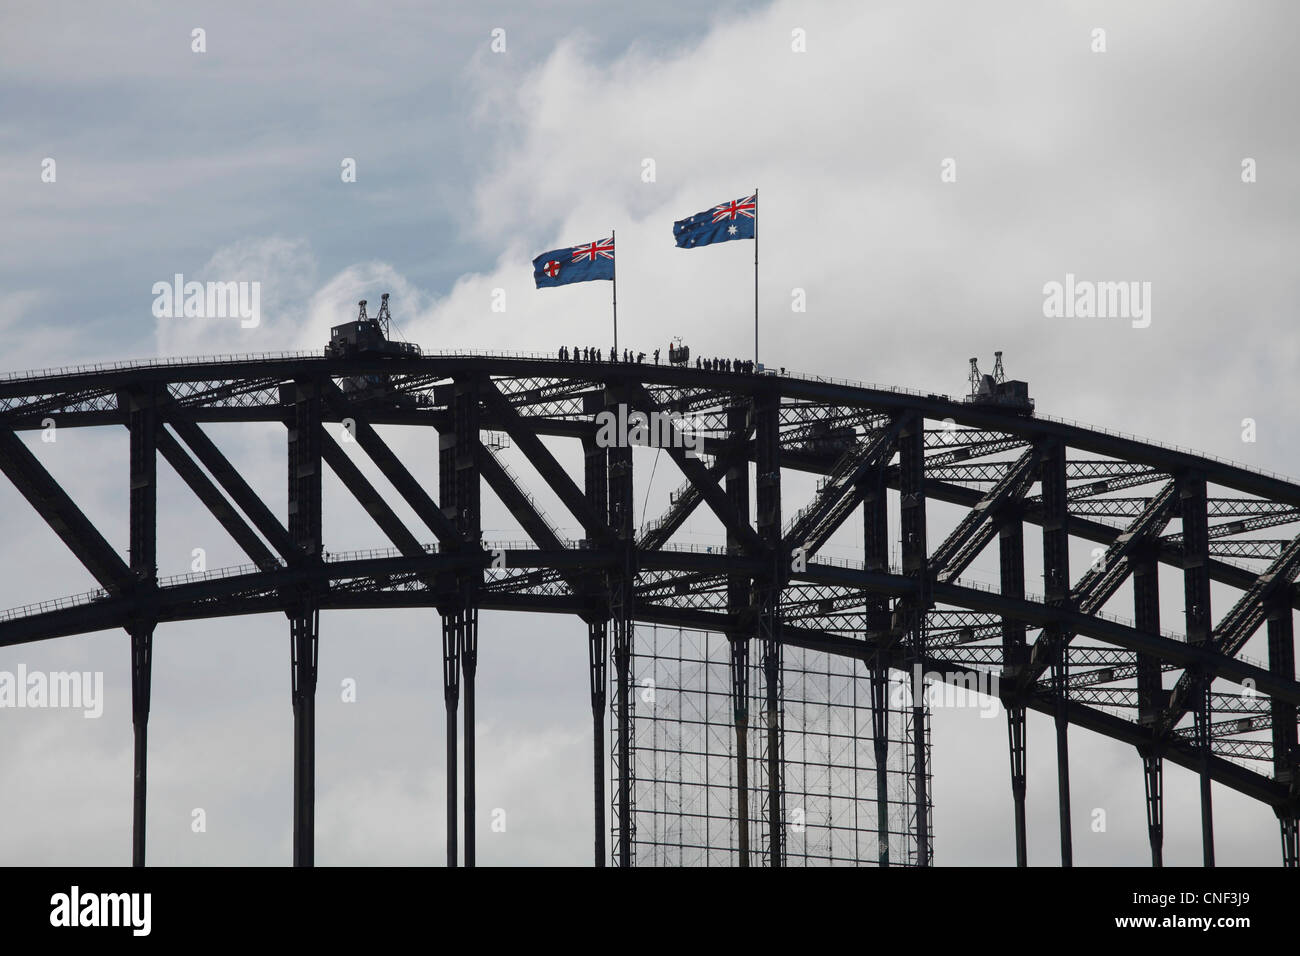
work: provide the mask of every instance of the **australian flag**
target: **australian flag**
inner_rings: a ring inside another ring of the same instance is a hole
[[[736,239],[750,239],[755,237],[757,206],[757,195],[750,196],[721,204],[710,209],[674,223],[674,236],[678,247],[689,248]]]
[[[536,288],[558,286],[576,282],[614,278],[614,241],[612,237],[581,245],[549,251],[537,256],[533,261]]]

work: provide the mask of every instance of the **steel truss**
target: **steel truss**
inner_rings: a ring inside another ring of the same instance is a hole
[[[293,355],[114,365],[13,375],[0,381],[0,470],[96,580],[96,590],[0,612],[0,647],[122,627],[130,636],[134,736],[133,863],[143,866],[152,636],[159,624],[276,611],[288,617],[294,724],[294,863],[313,863],[314,707],[321,612],[344,608],[433,607],[441,616],[448,753],[448,863],[474,865],[474,690],[480,609],[577,614],[588,626],[593,724],[594,860],[632,864],[638,840],[635,696],[630,693],[637,622],[725,635],[736,833],[730,863],[780,865],[790,856],[789,655],[830,655],[860,668],[867,721],[852,732],[870,736],[879,832],[892,833],[887,772],[904,752],[914,860],[891,859],[888,839],[876,848],[877,862],[930,863],[929,730],[923,700],[908,710],[906,749],[880,716],[890,674],[921,668],[950,685],[993,674],[1007,714],[1017,861],[1026,863],[1025,713],[1050,714],[1056,725],[1061,860],[1071,863],[1068,742],[1071,725],[1132,745],[1141,759],[1153,864],[1162,863],[1164,761],[1199,774],[1204,862],[1214,864],[1212,782],[1268,804],[1280,821],[1284,865],[1296,866],[1300,787],[1294,628],[1300,536],[1260,538],[1261,531],[1300,524],[1300,484],[1217,460],[1080,426],[930,395],[807,378],[534,357],[435,355],[348,359]],[[129,554],[122,558],[21,436],[48,428],[123,426],[129,431]],[[598,444],[597,415],[619,408],[690,417],[700,426],[701,454],[663,448],[683,482],[659,517],[638,527],[634,513],[632,449]],[[242,567],[160,577],[156,562],[158,458],[166,462],[249,558]],[[208,435],[207,424],[278,421],[286,428],[287,515],[276,516]],[[327,465],[392,543],[391,550],[328,554],[320,484]],[[377,426],[425,427],[439,451],[438,500],[379,435]],[[423,528],[410,528],[335,440],[341,423]],[[526,542],[483,541],[481,493],[485,485],[518,522]],[[505,443],[523,455],[564,509],[563,534],[506,461]],[[1161,630],[1160,567],[1182,575],[1184,607],[1177,633]],[[1025,526],[1041,529],[1043,594],[1026,588]],[[698,513],[724,529],[725,546],[684,545],[682,527]],[[605,715],[613,721],[612,853],[605,849]],[[549,448],[555,438],[578,443],[583,474],[571,475]],[[793,508],[785,478],[817,477],[813,497]],[[996,587],[966,578],[977,561],[995,556]],[[1212,583],[1236,592],[1229,607],[1210,607]],[[1094,549],[1090,566],[1071,567],[1071,543]],[[1127,586],[1134,610],[1118,616],[1115,597]],[[847,539],[860,560],[827,553]],[[1258,635],[1265,662],[1241,654]],[[463,789],[456,720],[464,719]]]

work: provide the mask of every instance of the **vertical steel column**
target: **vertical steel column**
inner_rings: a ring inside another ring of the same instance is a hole
[[[730,655],[730,672],[736,745],[737,811],[738,865],[744,869],[750,866],[750,798],[748,778],[749,760],[748,743],[749,691],[749,639],[747,634],[728,635]]]
[[[1002,700],[1007,713],[1009,750],[1014,818],[1014,831],[1017,867],[1027,867],[1025,702],[1017,690],[1027,661],[1026,626],[1022,621],[1004,615],[1001,620],[1001,632],[1003,649]],[[1021,599],[1025,596],[1024,573],[1023,518],[1019,510],[1019,503],[1014,503],[1015,513],[1007,513],[999,529],[1000,590],[1004,596]]]
[[[1300,830],[1297,825],[1297,806],[1300,802],[1300,779],[1296,767],[1300,752],[1297,742],[1297,717],[1295,704],[1271,698],[1272,736],[1274,755],[1274,779],[1287,787],[1291,799],[1288,804],[1274,808],[1280,823],[1284,867],[1293,868],[1300,866]],[[1293,616],[1287,588],[1287,597],[1273,601],[1267,609],[1267,634],[1270,671],[1288,680],[1295,680],[1295,653]]]
[[[457,779],[459,774],[457,715],[462,681],[465,690],[464,733],[465,778],[464,783],[464,865],[472,867],[475,861],[475,730],[474,692],[477,658],[478,593],[482,582],[482,566],[463,570],[439,580],[438,596],[442,635],[444,703],[446,712],[447,840],[448,866],[457,866],[459,817]],[[479,444],[479,402],[476,378],[459,375],[452,384],[449,404],[452,428],[439,437],[439,490],[444,515],[453,523],[470,550],[481,551]]]
[[[1155,735],[1164,701],[1160,661],[1151,655],[1137,654],[1138,721],[1141,726],[1152,732],[1152,744],[1139,750],[1143,762],[1148,833],[1153,867],[1163,867],[1163,784],[1162,769],[1163,757]],[[1160,635],[1160,617],[1157,557],[1153,546],[1147,545],[1135,550],[1130,559],[1133,585],[1136,629],[1148,634]]]
[[[312,584],[308,582],[300,586],[294,608],[290,609],[292,696],[294,719],[294,820],[293,857],[295,866],[314,866],[314,713],[319,643],[319,612]],[[288,532],[298,550],[299,566],[319,566],[322,553],[321,470],[321,400],[318,382],[302,381],[281,386],[281,402],[289,406],[286,410],[288,429]]]
[[[620,867],[633,866],[633,845],[635,841],[635,810],[633,804],[632,712],[630,664],[635,623],[634,589],[635,585],[635,557],[633,459],[631,447],[618,446],[608,449],[609,507],[609,525],[616,538],[617,565],[609,571],[610,616],[613,624],[613,653],[617,683],[618,783],[618,836],[616,849]],[[617,413],[617,405],[627,400],[622,388],[608,386],[606,390],[606,405]]]
[[[475,680],[477,660],[477,647],[478,619],[476,599],[470,596],[462,613],[461,634],[462,645],[461,660],[465,697],[463,734],[464,738],[464,865],[471,868],[475,866],[476,780],[475,765],[476,734],[475,723]]]
[[[464,757],[464,866],[475,866],[476,787],[475,755],[476,747],[475,702],[478,632],[478,596],[482,581],[482,565],[459,573],[458,627],[459,653],[464,689],[464,716],[463,735]],[[480,475],[478,457],[480,440],[479,401],[476,378],[462,378],[453,383],[453,425],[456,441],[454,504],[457,512],[456,527],[471,550],[481,551]]]
[[[594,864],[598,869],[606,866],[605,837],[605,755],[604,726],[608,687],[608,607],[599,614],[588,616],[589,686],[593,723],[593,786]],[[608,475],[606,450],[597,445],[593,437],[583,437],[585,496],[596,515],[608,515]]]
[[[1072,867],[1072,846],[1069,769],[1068,735],[1068,678],[1069,672],[1068,647],[1062,644],[1060,658],[1052,665],[1052,684],[1056,699],[1055,726],[1058,773],[1058,799],[1061,857],[1061,867]]]
[[[917,592],[913,599],[902,602],[910,639],[911,660],[924,671],[926,648],[926,616],[931,602],[926,531],[926,514],[924,441],[925,421],[921,415],[911,415],[903,425],[899,439],[900,530],[902,537],[902,557],[904,574],[917,580]],[[929,802],[926,775],[927,766],[924,676],[913,689],[914,777],[918,847],[917,864],[923,867],[930,865]]]
[[[132,677],[132,716],[134,739],[133,810],[132,839],[132,866],[145,867],[147,771],[147,734],[151,689],[152,628],[142,625],[133,625],[130,630]]]
[[[1043,536],[1044,598],[1046,605],[1068,609],[1071,605],[1071,586],[1069,566],[1069,546],[1066,447],[1062,442],[1053,440],[1043,447],[1040,474],[1042,496]],[[1061,858],[1063,868],[1072,866],[1072,852],[1068,744],[1068,642],[1058,625],[1051,625],[1042,636],[1050,639],[1052,652],[1052,686],[1054,692]]]
[[[130,436],[129,499],[131,587],[137,600],[155,591],[157,582],[156,549],[157,514],[156,469],[157,389],[152,387],[132,394],[122,393],[118,402],[128,410]],[[134,745],[132,852],[133,867],[145,866],[147,770],[147,737],[150,706],[152,640],[155,623],[152,613],[145,611],[128,625],[131,645],[132,715]]]
[[[304,603],[293,614],[290,622],[291,634],[292,697],[294,702],[294,866],[314,867],[314,709],[318,656],[318,612]]]
[[[738,865],[743,868],[750,866],[750,828],[748,770],[749,678],[749,627],[747,623],[750,581],[749,576],[743,573],[733,573],[728,576],[728,600],[730,671],[736,747],[736,763],[738,830]],[[748,523],[750,510],[749,479],[750,474],[748,456],[735,459],[725,473],[725,488],[728,499],[740,520]],[[747,433],[753,405],[736,403],[728,407],[727,414],[729,435],[734,440],[741,440]],[[730,526],[727,530],[728,553],[736,553],[744,542],[736,528]]]
[[[1284,868],[1295,868],[1300,867],[1300,828],[1296,811],[1293,806],[1278,814],[1281,830],[1281,839]]]
[[[888,781],[887,772],[888,748],[888,665],[878,653],[869,666],[873,749],[876,768],[878,861],[881,867],[889,867]],[[864,479],[861,494],[863,505],[865,570],[889,573],[888,504],[886,479],[887,462]],[[868,593],[866,600],[866,621],[868,641],[877,644],[888,637],[890,610],[888,597]]]
[[[617,725],[619,765],[617,825],[618,829],[617,852],[620,867],[627,868],[633,866],[633,845],[635,838],[635,810],[633,804],[632,731],[632,711],[630,695],[630,680],[631,636],[629,623],[622,615],[622,603],[625,599],[624,586],[621,582],[611,596],[611,606],[616,612],[612,619],[614,626],[613,654],[617,682]]]
[[[614,631],[613,652],[617,682],[619,785],[618,853],[620,867],[633,866],[633,844],[635,840],[635,815],[633,794],[631,680],[630,664],[634,631],[633,589],[634,585],[634,559],[632,451],[630,447],[610,448],[610,523],[619,538],[620,564],[611,574],[610,609]]]
[[[458,788],[459,762],[457,748],[457,716],[460,692],[461,610],[459,577],[453,574],[438,577],[438,610],[440,621],[442,652],[442,682],[444,691],[446,774],[446,851],[448,867],[456,867],[459,861],[458,844],[459,817],[458,808]],[[459,527],[459,509],[456,504],[460,452],[455,421],[456,395],[450,399],[453,416],[452,430],[439,433],[439,499],[445,518]]]
[[[1207,492],[1205,477],[1199,474],[1188,474],[1180,480],[1186,627],[1188,643],[1202,646],[1210,641],[1212,624],[1210,601]],[[1212,742],[1210,733],[1211,715],[1211,679],[1205,674],[1194,674],[1191,699],[1195,718],[1195,739],[1201,756],[1200,785],[1204,866],[1215,866],[1211,785],[1209,766]]]
[[[1158,868],[1163,866],[1162,846],[1163,836],[1163,763],[1161,754],[1155,746],[1139,749],[1143,763],[1145,799],[1148,831],[1152,857],[1152,866]]]
[[[870,666],[869,672],[874,760],[876,764],[878,862],[881,867],[890,867],[889,836],[887,759],[888,755],[888,668],[881,663]]]
[[[453,603],[441,611],[441,626],[443,661],[443,678],[445,713],[446,785],[446,833],[447,867],[458,866],[458,784],[459,764],[457,746],[457,715],[459,700],[461,610]]]
[[[757,611],[758,634],[765,684],[766,718],[766,807],[769,865],[777,868],[784,864],[784,828],[781,700],[782,662],[781,626],[781,598],[788,575],[787,555],[782,548],[781,528],[780,393],[771,389],[755,396],[756,484],[756,530],[763,544],[765,568],[755,576],[752,601]]]
[[[593,812],[594,834],[594,865],[598,868],[606,867],[605,840],[605,798],[604,775],[605,771],[604,728],[608,680],[608,621],[604,618],[588,622],[589,679],[593,726]]]

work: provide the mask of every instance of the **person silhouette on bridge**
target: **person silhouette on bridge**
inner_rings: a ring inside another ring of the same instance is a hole
[[[653,353],[654,359],[654,364],[658,365],[660,356],[660,349],[655,349]]]

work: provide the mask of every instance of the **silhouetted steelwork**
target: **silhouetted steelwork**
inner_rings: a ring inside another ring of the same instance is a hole
[[[132,586],[136,593],[147,595],[155,589],[157,580],[156,552],[157,505],[156,482],[157,423],[156,409],[157,389],[151,388],[138,392],[124,391],[118,401],[128,409],[130,437],[130,568],[133,577]],[[147,615],[142,615],[128,629],[131,644],[132,716],[134,740],[133,819],[133,865],[140,868],[145,864],[147,754],[147,733],[150,704],[153,622]]]
[[[132,861],[143,865],[152,635],[159,624],[229,615],[282,612],[289,618],[294,730],[293,862],[313,863],[314,710],[321,612],[344,608],[436,607],[441,619],[447,728],[448,863],[475,862],[474,700],[480,609],[567,612],[586,622],[593,724],[594,861],[633,862],[635,808],[630,671],[637,621],[726,635],[729,649],[738,813],[747,814],[753,789],[762,844],[751,846],[744,818],[735,863],[782,865],[786,835],[782,765],[782,655],[791,647],[852,658],[867,668],[871,700],[883,699],[890,672],[920,668],[950,683],[993,674],[1007,712],[1016,861],[1027,863],[1025,718],[1031,709],[1055,720],[1061,861],[1071,863],[1068,742],[1071,725],[1132,745],[1141,757],[1153,865],[1162,864],[1164,762],[1199,774],[1205,864],[1214,864],[1212,783],[1266,803],[1279,818],[1284,865],[1296,866],[1300,787],[1294,630],[1300,538],[1261,539],[1265,529],[1300,523],[1300,485],[1188,452],[1037,416],[1017,383],[1002,383],[1013,401],[964,400],[806,377],[533,356],[424,354],[412,346],[376,352],[342,343],[326,356],[301,354],[130,363],[12,375],[0,381],[0,470],[95,578],[97,591],[0,613],[0,647],[121,627],[130,635],[135,766]],[[55,427],[123,426],[129,430],[130,556],[123,561],[20,435]],[[633,521],[633,449],[598,444],[596,415],[618,409],[692,416],[703,424],[701,455],[663,448],[685,481],[661,516],[642,529]],[[156,461],[161,456],[250,559],[247,567],[158,578]],[[206,424],[279,421],[287,430],[288,515],[277,518],[207,435]],[[393,544],[392,551],[326,555],[320,481],[327,465]],[[911,802],[919,865],[931,862],[927,712],[918,699],[910,716]],[[487,435],[508,435],[581,535],[563,539]],[[439,475],[416,477],[378,434],[375,426],[405,426],[437,435]],[[485,484],[519,522],[529,544],[482,541],[480,492]],[[1183,573],[1183,633],[1161,631],[1159,566]],[[338,443],[354,441],[425,529],[411,530]],[[673,539],[701,505],[725,529],[726,545],[702,550]],[[604,849],[604,720],[614,715],[614,840]],[[1043,596],[1026,591],[1024,526],[1042,528]],[[966,584],[960,575],[997,540],[999,588]],[[784,476],[817,475],[818,491],[788,519]],[[861,563],[827,559],[819,552],[840,531],[863,550]],[[581,477],[562,465],[543,439],[566,439],[582,450]],[[1071,575],[1070,542],[1094,544],[1096,559],[1081,575]],[[1112,617],[1108,602],[1131,579],[1133,621]],[[1240,595],[1215,624],[1209,593],[1215,584]],[[870,726],[877,768],[890,756],[887,729]],[[1240,654],[1266,624],[1267,663]],[[464,791],[460,790],[456,727],[463,688]],[[762,693],[762,717],[751,722],[750,697]],[[841,612],[852,605],[862,622],[846,627]],[[890,537],[889,508],[897,501],[899,529]],[[861,539],[847,520],[861,509]]]

